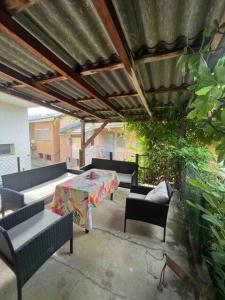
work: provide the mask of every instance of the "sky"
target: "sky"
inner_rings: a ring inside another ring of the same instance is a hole
[[[32,108],[28,108],[28,115],[45,115],[51,113],[55,113],[56,111],[43,107],[36,107]]]

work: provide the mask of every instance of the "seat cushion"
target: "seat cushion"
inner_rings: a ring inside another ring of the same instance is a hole
[[[43,210],[27,220],[14,227],[7,231],[12,243],[14,249],[16,250],[25,243],[31,239],[48,226],[52,224],[61,218],[60,216],[56,214],[46,210]]]
[[[77,174],[73,174],[67,172],[61,176],[54,179],[41,184],[25,190],[24,190],[20,192],[24,194],[24,198],[25,204],[28,204],[32,202],[37,201],[44,200],[46,204],[47,202],[51,201],[54,194],[56,185],[60,184],[70,179],[76,178]]]
[[[118,173],[117,174],[120,182],[128,183],[131,184],[132,178],[130,174]]]
[[[152,190],[146,195],[145,200],[148,200],[152,202],[159,203],[166,203],[169,199],[169,197],[166,184],[165,181],[162,181]]]
[[[145,194],[133,193],[129,193],[128,198],[141,199],[145,199],[146,195]]]

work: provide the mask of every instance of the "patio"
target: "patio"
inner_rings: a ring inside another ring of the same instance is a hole
[[[128,220],[126,234],[123,230],[126,198],[130,189],[119,188],[115,193],[113,201],[103,201],[97,209],[93,208],[94,229],[87,235],[83,229],[71,223],[78,210],[76,204],[86,202],[86,215],[97,202],[91,192],[84,198],[74,203],[70,198],[61,200],[61,191],[52,195],[60,195],[53,208],[60,211],[65,202],[74,204],[74,214],[66,215],[70,221],[70,230],[65,233],[72,254],[72,233],[74,237],[74,254],[68,255],[68,243],[61,247],[60,242],[46,247],[44,264],[23,287],[23,300],[84,299],[130,299],[134,300],[161,299],[195,299],[193,288],[167,268],[166,273],[167,286],[161,292],[157,288],[161,271],[164,264],[163,255],[164,251],[184,270],[193,275],[197,282],[208,282],[207,272],[199,274],[191,263],[193,254],[198,254],[204,262],[205,253],[213,266],[211,287],[215,283],[218,300],[224,293],[225,274],[224,233],[224,182],[220,182],[216,173],[209,175],[203,163],[211,163],[203,146],[213,146],[221,162],[225,159],[224,122],[225,118],[224,109],[225,105],[224,90],[225,82],[224,71],[225,63],[223,58],[225,45],[224,23],[225,19],[225,1],[131,0],[69,0],[9,1],[0,3],[0,92],[58,111],[80,120],[81,130],[81,142],[79,152],[79,162],[81,170],[85,163],[85,150],[109,122],[128,122],[138,124],[136,130],[145,147],[143,169],[156,171],[138,181],[135,172],[141,169],[136,155],[136,169],[129,173],[126,167],[106,170],[116,173],[109,183],[101,182],[104,192],[100,195],[112,193],[111,181],[117,189],[117,175],[127,175],[129,188],[136,184],[152,184],[152,178],[157,183],[164,179],[180,189],[173,194],[171,206],[169,196],[163,204],[168,212],[166,243],[161,243],[162,229],[149,224]],[[25,204],[22,191],[53,179],[56,172],[48,172],[41,170],[42,176],[34,176],[13,175],[12,185],[15,190],[8,186],[4,189],[5,204],[17,209]],[[16,300],[16,283],[15,276],[0,259],[0,299]],[[3,259],[9,259],[11,266],[17,262],[12,254],[23,247],[14,248],[7,232],[19,224],[6,228],[3,220],[1,230],[3,245]],[[197,178],[187,169],[191,166],[203,176],[199,183],[186,184],[186,178]],[[201,211],[194,215],[198,234],[192,230],[192,219],[187,218],[189,211],[197,204]],[[86,123],[101,123],[90,137],[85,136]],[[64,220],[57,215],[59,219],[36,234],[34,239],[49,228],[60,234],[54,226]],[[198,250],[189,249],[189,236],[194,233]],[[199,222],[203,215],[208,222],[206,227],[207,233],[199,230]],[[159,223],[161,213],[157,202],[155,221]],[[211,209],[205,210],[199,205],[204,200]],[[187,198],[193,201],[184,213]],[[40,260],[34,268],[34,273],[44,260]],[[210,178],[210,188],[203,184]],[[76,190],[67,185],[64,191]],[[93,177],[89,174],[86,180],[98,179]],[[111,151],[108,163],[112,163]],[[148,201],[146,193],[142,201]],[[162,154],[169,154],[165,160]],[[223,207],[217,210],[219,202]],[[146,211],[145,217],[153,211]],[[216,243],[216,251],[211,250]],[[45,239],[46,245],[51,239]],[[27,240],[32,242],[33,237]]]
[[[128,189],[119,188],[114,197],[114,201],[103,201],[100,207],[94,210],[94,228],[88,235],[78,226],[74,224],[74,255],[68,255],[68,243],[64,246],[51,257],[29,281],[23,289],[23,299],[41,300],[66,299],[93,299],[147,299],[195,299],[192,287],[180,279],[168,268],[166,272],[166,279],[167,287],[161,292],[157,290],[160,273],[164,263],[162,256],[164,251],[185,270],[191,273],[194,269],[190,263],[189,250],[187,246],[187,240],[177,192],[175,193],[170,207],[167,225],[167,243],[161,243],[162,229],[158,227],[139,222],[128,221],[127,232],[123,234],[123,227],[125,203],[125,199],[128,194]],[[1,260],[0,267],[2,275],[0,281],[0,299],[16,300],[16,281],[14,275]]]

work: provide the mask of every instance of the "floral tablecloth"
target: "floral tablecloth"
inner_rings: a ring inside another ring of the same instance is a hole
[[[85,229],[90,230],[92,229],[92,207],[97,207],[100,201],[102,200],[112,193],[118,188],[119,182],[118,177],[116,172],[114,171],[95,169],[91,169],[77,176],[76,177],[56,186],[54,198],[51,204],[52,211],[60,215],[63,215],[67,212],[73,212],[73,221],[77,224],[85,227]],[[90,173],[95,174],[96,179],[89,179]]]

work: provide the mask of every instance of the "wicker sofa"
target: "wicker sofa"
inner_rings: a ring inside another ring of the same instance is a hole
[[[44,263],[50,256],[66,242],[70,240],[70,253],[73,253],[73,222],[72,213],[66,215],[62,217],[44,209],[44,200],[30,205],[28,205],[5,217],[0,220],[0,257],[12,270],[16,276],[17,282],[18,300],[22,300],[22,288],[29,279]]]
[[[109,170],[113,170],[117,172],[119,179],[120,183],[119,187],[130,188],[132,184],[137,184],[138,178],[138,166],[136,163],[116,160],[111,160],[103,159],[93,158],[91,164],[85,166],[80,169],[84,171],[85,171],[89,170],[93,168],[100,169]]]
[[[56,185],[61,183],[76,176],[81,172],[76,170],[67,169],[66,162],[57,164],[39,168],[6,175],[3,175],[2,178],[3,188],[1,189],[2,209],[2,213],[4,216],[4,211],[8,209],[13,210],[20,208],[27,204],[37,201],[44,200],[46,204],[51,200],[54,194],[55,188]]]

